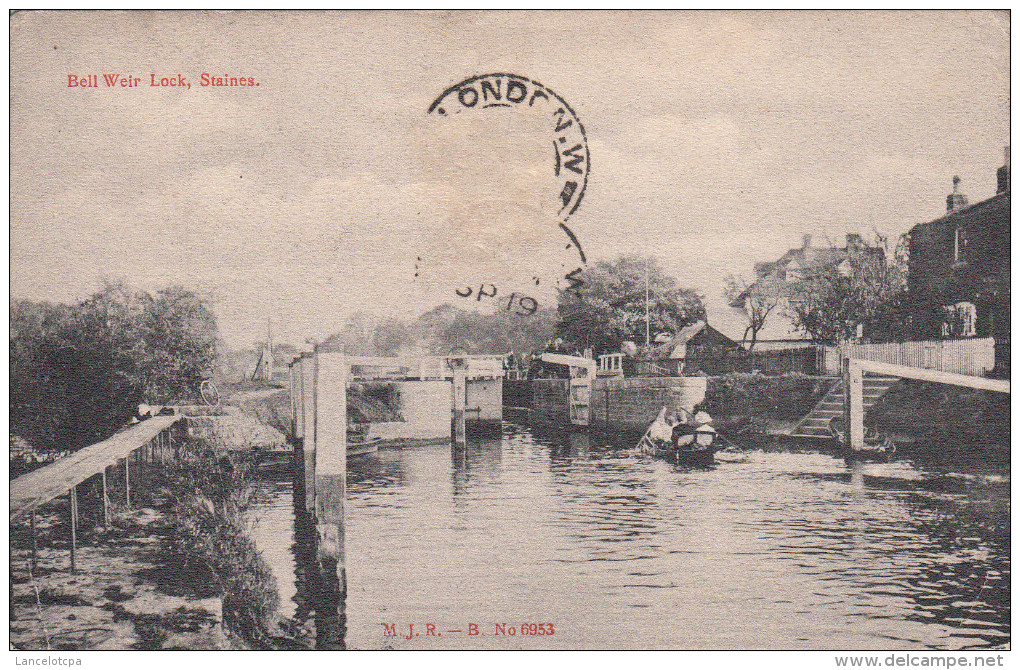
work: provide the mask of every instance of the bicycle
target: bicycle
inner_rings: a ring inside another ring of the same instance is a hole
[[[218,390],[214,383],[209,379],[205,379],[200,383],[199,392],[204,404],[210,406],[219,406],[220,402],[220,395]]]

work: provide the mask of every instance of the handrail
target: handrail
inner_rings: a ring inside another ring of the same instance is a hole
[[[862,371],[893,376],[947,384],[997,392],[1010,393],[1010,381],[945,372],[923,368],[919,368],[863,359],[850,358],[851,365],[859,366]]]

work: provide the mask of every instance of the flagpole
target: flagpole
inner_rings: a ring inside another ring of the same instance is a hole
[[[650,343],[650,321],[649,298],[649,260],[646,256],[645,265],[645,305],[646,337],[646,347],[648,347]]]

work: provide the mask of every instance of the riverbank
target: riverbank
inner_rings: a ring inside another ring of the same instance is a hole
[[[44,650],[125,649],[308,649],[309,632],[278,615],[277,585],[250,537],[253,521],[245,517],[252,495],[257,458],[251,452],[233,453],[192,438],[176,460],[159,463],[142,461],[132,477],[132,508],[114,506],[109,523],[103,523],[103,507],[97,503],[96,488],[81,484],[76,572],[70,572],[69,521],[66,502],[60,499],[36,509],[34,541],[38,547],[35,566],[31,563],[33,536],[24,523],[12,528],[12,590],[11,637],[14,648]]]
[[[247,648],[222,627],[222,598],[195,590],[196,584],[176,583],[166,578],[170,572],[160,545],[168,530],[168,521],[162,513],[151,508],[115,512],[110,529],[97,529],[83,538],[76,555],[77,571],[69,571],[69,549],[66,545],[60,508],[38,515],[37,529],[38,555],[34,570],[31,566],[31,554],[27,537],[11,544],[11,580],[10,641],[12,648],[23,650],[201,649],[206,650]]]

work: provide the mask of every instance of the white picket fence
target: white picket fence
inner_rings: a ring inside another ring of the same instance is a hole
[[[969,338],[971,339],[917,341],[897,343],[863,344],[844,344],[838,347],[824,347],[822,367],[826,374],[837,375],[841,373],[841,359],[846,356],[853,358],[973,376],[980,376],[993,369],[995,363],[994,338]]]

